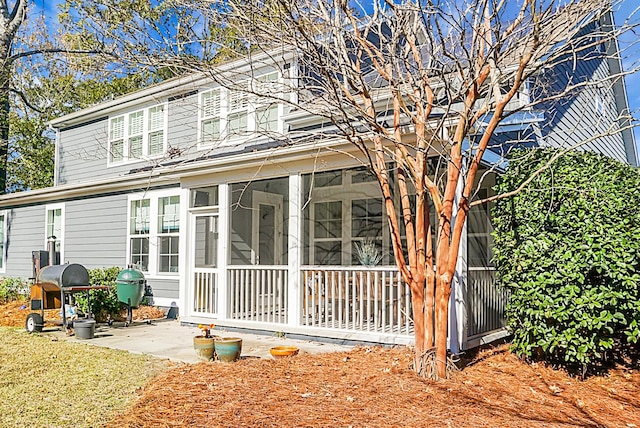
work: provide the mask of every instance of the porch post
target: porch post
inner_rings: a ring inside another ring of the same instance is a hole
[[[229,256],[229,235],[230,225],[229,221],[230,203],[230,186],[226,183],[218,185],[219,202],[218,219],[218,255],[217,264],[218,268],[217,283],[218,300],[217,301],[217,310],[218,318],[222,320],[228,319],[228,310],[229,306],[227,289],[227,267]]]
[[[452,285],[453,288],[450,299],[449,324],[449,348],[453,354],[458,354],[465,346],[467,335],[467,309],[466,305],[467,265],[467,222],[465,221],[463,228],[456,268]],[[454,210],[451,227],[453,228],[457,219],[457,213],[464,186],[463,174],[461,174],[457,184],[454,205]],[[462,170],[467,169],[463,160]]]
[[[179,298],[177,304],[180,317],[187,317],[191,315],[193,310],[193,274],[190,265],[192,259],[192,255],[190,249],[191,237],[189,209],[188,210],[190,191],[188,188],[181,188],[180,217],[179,246]]]
[[[293,326],[299,326],[301,317],[301,307],[300,274],[302,241],[301,200],[301,177],[300,173],[296,173],[289,176],[289,217],[288,240],[288,284],[287,305],[288,309],[287,320],[287,324]]]

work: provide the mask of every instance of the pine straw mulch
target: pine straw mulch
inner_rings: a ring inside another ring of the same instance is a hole
[[[18,300],[0,304],[0,326],[15,327],[24,327],[27,315],[32,312],[29,307],[29,301],[25,300]],[[141,306],[133,311],[132,321],[140,321],[163,318],[165,315],[163,311],[153,306]],[[45,320],[47,325],[52,325],[51,321],[61,319],[60,314],[60,309],[52,309],[50,310],[45,310]],[[126,309],[124,309],[118,321],[124,321],[126,317]]]
[[[179,366],[161,374],[150,383],[134,406],[111,423],[108,427],[218,427],[263,426],[282,427],[305,426],[386,426],[408,427],[443,426],[541,427],[582,426],[630,427],[640,426],[640,372],[621,368],[613,370],[606,376],[579,380],[545,366],[525,364],[503,347],[483,351],[464,370],[453,373],[452,379],[445,382],[425,381],[417,378],[408,368],[411,357],[411,349],[356,348],[349,353],[305,354],[278,360],[244,359],[234,364],[206,363]]]

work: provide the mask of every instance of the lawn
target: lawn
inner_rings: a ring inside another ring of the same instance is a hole
[[[0,427],[99,427],[127,409],[138,396],[141,391],[153,377],[167,368],[165,361],[126,352],[91,346],[87,344],[55,340],[45,334],[30,335],[22,329],[0,327],[0,420]]]

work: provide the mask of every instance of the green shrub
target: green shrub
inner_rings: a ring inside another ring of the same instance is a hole
[[[26,298],[29,294],[29,282],[21,278],[11,277],[2,277],[0,280],[0,303],[8,303],[6,302],[17,300],[21,298]]]
[[[102,290],[90,290],[89,294],[91,306],[90,311],[98,322],[105,322],[110,317],[114,319],[119,317],[123,307],[117,299],[116,286],[116,279],[121,269],[118,267],[111,267],[109,268],[97,268],[88,270],[89,276],[89,285],[94,286],[104,285],[112,287],[110,289]],[[75,296],[78,307],[85,312],[89,310],[85,293],[77,293]]]
[[[638,350],[640,335],[640,218],[638,190],[640,186],[640,171],[629,166],[600,155],[576,151],[561,157],[516,196],[498,201],[492,211],[494,226],[494,258],[500,282],[511,293],[507,308],[508,325],[514,336],[512,347],[515,352],[530,359],[541,359],[573,369],[589,370]],[[532,152],[519,151],[515,154],[506,171],[499,179],[497,190],[500,194],[513,190],[554,154],[553,150],[539,150]]]

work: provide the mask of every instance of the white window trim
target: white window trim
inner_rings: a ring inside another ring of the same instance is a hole
[[[142,108],[131,110],[125,113],[109,117],[107,125],[107,167],[113,167],[133,163],[143,162],[152,159],[157,159],[162,157],[167,153],[168,113],[168,102],[162,102]],[[163,109],[163,147],[161,153],[154,155],[149,155],[149,136],[152,131],[149,128],[149,110],[161,106]],[[129,131],[129,119],[130,115],[143,110],[142,155],[138,158],[134,158],[130,157],[130,149],[129,142],[130,138]],[[123,159],[119,161],[111,161],[111,121],[120,117],[124,118],[123,143]]]
[[[210,149],[218,145],[223,146],[233,144],[237,144],[239,140],[263,141],[269,137],[265,135],[261,135],[258,129],[258,110],[269,106],[275,102],[273,99],[262,99],[247,92],[247,108],[231,110],[229,103],[230,94],[233,90],[221,87],[202,89],[198,93],[198,119],[197,132],[198,140],[197,150],[203,150]],[[219,124],[220,133],[218,141],[210,141],[204,142],[202,134],[202,123],[203,119],[202,114],[203,109],[202,102],[202,95],[216,90],[220,90],[220,110],[219,114],[220,126]],[[228,119],[231,114],[240,113],[244,111],[247,113],[247,129],[245,133],[234,135],[229,135],[228,128],[229,123]],[[259,75],[251,79],[251,86],[255,89],[261,84],[260,79],[273,74],[277,74],[275,83],[278,85],[282,83],[282,76],[276,71],[271,71]],[[284,107],[282,103],[277,103],[277,120],[276,129],[271,133],[282,133],[283,127],[282,118],[284,111]],[[237,82],[238,85],[243,82]]]
[[[202,123],[205,119],[202,114],[203,110],[202,99],[204,94],[219,91],[219,112],[217,117],[219,118],[219,134],[218,141],[222,140],[224,131],[226,128],[226,109],[223,108],[223,100],[225,97],[224,89],[220,87],[205,89],[198,92],[198,111],[197,134],[197,142],[198,140],[197,148],[198,150],[209,149],[217,144],[215,141],[205,141],[203,138],[203,130]],[[212,119],[213,116],[207,117]]]
[[[137,237],[131,233],[130,223],[131,215],[131,202],[146,199],[150,199],[149,235],[149,260],[148,271],[144,273],[147,278],[170,279],[179,279],[182,274],[184,252],[179,253],[178,267],[178,272],[159,272],[159,237],[164,235],[158,233],[158,228],[159,198],[165,197],[176,196],[180,196],[180,229],[177,235],[179,239],[179,244],[181,249],[185,238],[186,229],[185,224],[186,220],[183,216],[183,206],[186,202],[179,188],[173,188],[132,194],[128,195],[127,210],[126,264],[129,265],[131,260],[131,239]]]
[[[47,232],[48,213],[49,211],[59,209],[61,210],[61,224],[60,228],[62,237],[55,237],[60,243],[60,265],[65,263],[65,222],[65,203],[57,203],[55,204],[48,204],[45,206],[44,219],[44,248],[48,250],[48,230]]]
[[[2,223],[3,231],[3,242],[2,240],[3,248],[2,246],[3,251],[0,255],[2,261],[2,265],[0,268],[0,273],[6,273],[7,255],[7,244],[8,238],[7,234],[8,230],[8,222],[9,210],[0,210],[0,216],[4,218],[3,225]]]

